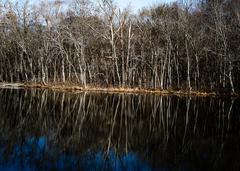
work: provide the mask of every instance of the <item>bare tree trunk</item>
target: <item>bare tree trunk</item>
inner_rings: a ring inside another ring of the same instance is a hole
[[[191,87],[190,72],[190,59],[188,46],[187,37],[185,41],[185,45],[187,60],[187,79],[188,91],[191,91]]]
[[[62,82],[65,83],[66,82],[65,71],[65,60],[63,56],[62,57],[61,64],[62,78]]]
[[[116,71],[117,76],[118,80],[118,85],[121,85],[121,80],[119,71],[118,60],[116,49],[115,40],[115,35],[116,33],[114,32],[113,23],[110,24],[111,36],[111,42],[110,40],[112,47],[112,51],[114,52],[112,52],[114,60]]]

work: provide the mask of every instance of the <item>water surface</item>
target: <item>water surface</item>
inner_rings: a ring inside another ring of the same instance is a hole
[[[240,99],[236,98],[191,97],[161,96],[146,94],[137,95],[133,94],[112,94],[90,93],[68,93],[40,90],[26,90],[0,89],[0,170],[98,170],[113,170],[120,171],[124,170],[149,171],[170,171],[181,170],[188,171],[229,170],[240,170],[240,118],[239,113]]]

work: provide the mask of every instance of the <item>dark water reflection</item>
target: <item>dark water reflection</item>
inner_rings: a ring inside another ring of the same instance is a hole
[[[178,97],[145,95],[100,94],[88,93],[76,94],[37,90],[22,90],[0,89],[0,170],[115,170],[119,171],[126,170],[148,171],[153,170],[167,171],[182,170],[186,171],[205,170],[240,170],[240,165],[240,99],[234,98],[186,97]]]

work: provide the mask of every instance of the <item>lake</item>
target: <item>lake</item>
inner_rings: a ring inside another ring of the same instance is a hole
[[[103,171],[107,170],[120,171],[124,170],[149,171],[171,171],[180,170],[184,171],[233,170],[239,171],[240,165],[240,99],[232,97],[190,97],[162,96],[150,94],[114,94],[87,92],[76,93],[34,89],[30,90],[18,89],[0,89],[0,170],[25,170],[29,171],[36,170],[98,170]]]

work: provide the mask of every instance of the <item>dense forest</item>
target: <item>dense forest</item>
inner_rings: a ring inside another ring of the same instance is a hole
[[[26,0],[20,2],[0,1],[0,82],[23,82],[47,84],[57,83],[66,84],[75,84],[83,86],[124,87],[133,87],[153,89],[194,90],[240,92],[240,44],[240,2],[236,0],[203,0],[191,3],[175,2],[176,3],[154,5],[140,10],[136,13],[129,8],[123,9],[118,8],[115,2],[111,0],[101,0],[95,3],[90,0],[75,0],[70,4],[59,0],[51,1],[44,1],[33,4]]]

